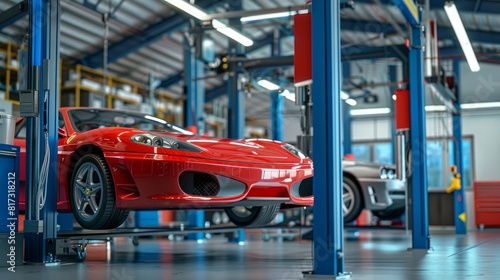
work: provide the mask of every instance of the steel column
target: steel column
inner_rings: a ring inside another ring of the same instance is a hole
[[[186,49],[184,55],[185,73],[186,99],[185,126],[195,126],[198,128],[198,132],[202,133],[204,129],[204,125],[203,121],[204,115],[204,100],[205,92],[204,81],[198,78],[204,76],[204,63],[197,59],[196,60],[194,46],[188,42],[186,44]]]
[[[341,101],[341,106],[343,114],[343,146],[342,144],[343,150],[342,155],[344,156],[347,154],[352,154],[352,118],[350,112],[352,107],[346,103]],[[350,78],[351,75],[350,70],[350,62],[346,61],[342,63],[342,78],[344,81]],[[350,93],[347,89],[345,93]]]
[[[467,234],[466,215],[465,194],[464,187],[463,160],[463,142],[462,131],[461,108],[461,98],[460,87],[457,88],[456,93],[457,100],[454,105],[457,113],[453,114],[453,128],[454,150],[454,158],[458,173],[460,174],[460,184],[462,187],[458,190],[454,190],[454,208],[455,228],[456,234]],[[460,60],[457,59],[453,61],[453,65],[455,76],[455,80],[456,82],[460,81]]]
[[[228,120],[227,124],[228,126],[228,137],[239,139],[245,137],[245,119],[246,115],[245,108],[245,93],[239,88],[239,75],[242,70],[242,63],[238,62],[230,61],[229,73],[230,73],[227,83],[228,105],[228,114],[227,112]],[[229,39],[228,44],[229,50],[228,52],[234,57],[243,54],[243,46]],[[233,0],[228,2],[230,12],[231,11],[239,11],[243,10],[243,5],[242,0]],[[236,241],[240,244],[243,244],[245,240],[245,231],[241,228],[237,233],[237,238],[229,240],[232,241]],[[237,29],[241,29],[241,21],[237,18],[231,18],[228,23],[234,28]]]
[[[204,81],[198,78],[204,75],[203,63],[196,59],[195,52],[195,48],[191,37],[185,40],[186,45],[184,57],[185,67],[185,73],[186,95],[187,99],[185,100],[186,104],[185,121],[185,126],[196,126],[198,133],[203,133],[205,128],[204,125],[204,97],[205,93],[204,88]],[[194,227],[204,227],[204,210],[187,210],[188,220],[188,225]],[[205,235],[201,232],[188,234],[188,239],[193,240],[203,240]]]
[[[60,0],[31,0],[30,5],[30,49],[29,63],[31,67],[29,78],[31,88],[39,91],[38,99],[40,116],[33,118],[28,118],[27,145],[26,158],[31,160],[27,161],[26,184],[27,188],[26,193],[25,250],[24,261],[28,263],[48,263],[56,261],[56,254],[55,239],[57,235],[56,227],[57,223],[56,214],[58,178],[57,169],[58,131],[58,103],[59,52]],[[43,156],[46,152],[45,145],[45,130],[47,130],[50,157],[46,200],[43,208],[39,211],[39,203],[36,197],[36,192]],[[38,233],[27,230],[26,225],[35,225],[38,218],[43,221],[42,233]]]
[[[271,92],[271,125],[272,139],[282,141],[283,139],[283,113],[284,97],[278,92]]]
[[[422,25],[418,24],[411,26],[411,38],[409,59],[410,103],[410,126],[412,157],[411,161],[412,171],[411,203],[412,223],[412,249],[430,249],[428,221],[428,195],[426,159],[426,137],[425,114],[424,76],[423,49],[423,38]]]
[[[312,88],[314,137],[313,138],[313,156],[315,164],[315,175],[313,179],[314,189],[313,193],[315,198],[314,210],[315,216],[313,230],[313,275],[321,275],[338,276],[343,275],[344,267],[342,196],[341,129],[341,115],[340,98],[341,80],[340,65],[341,61],[340,48],[340,6],[338,1],[312,1],[312,67],[313,81]]]
[[[396,128],[396,121],[394,116],[395,114],[395,103],[392,99],[392,95],[395,95],[395,90],[399,87],[395,86],[389,86],[390,96],[389,95],[390,107],[392,116],[391,121],[391,133],[392,155],[392,163],[396,162],[395,156],[396,158],[396,133],[397,135]],[[398,82],[397,79],[397,66],[393,65],[389,65],[388,67],[389,77],[389,82],[391,83]]]

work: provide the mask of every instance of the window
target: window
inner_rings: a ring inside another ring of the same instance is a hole
[[[438,138],[434,139],[428,139],[427,144],[427,166],[428,188],[447,188],[450,184],[452,175],[450,171],[450,167],[455,164],[454,147],[454,141],[449,138]],[[355,142],[351,148],[356,160],[362,160],[388,164],[393,164],[393,149],[389,140],[385,141],[369,142]],[[474,178],[473,173],[473,138],[470,136],[463,136],[462,154],[463,156],[462,163],[463,175],[462,173],[464,188],[472,188]]]
[[[356,160],[369,161],[371,160],[370,144],[355,144],[353,145],[352,146],[352,153],[354,156]]]
[[[374,161],[378,163],[389,164],[394,164],[393,159],[393,147],[391,143],[375,143],[374,146]]]

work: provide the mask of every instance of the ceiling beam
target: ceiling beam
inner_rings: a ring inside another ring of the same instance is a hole
[[[4,11],[0,13],[0,30],[14,23],[28,14],[28,5],[27,0],[25,0],[21,2]]]
[[[341,19],[341,30],[345,30],[368,33],[383,33],[389,36],[398,35],[395,29],[388,23],[372,21],[355,20]],[[483,31],[479,30],[467,29],[468,36],[471,42],[481,43],[500,44],[500,33],[498,32]],[[452,28],[443,26],[438,26],[438,39],[448,39],[453,40],[457,42],[455,34]],[[407,29],[406,25],[402,24],[398,24],[403,30]]]
[[[169,34],[179,30],[187,26],[190,18],[181,13],[173,13],[175,14],[149,26],[138,34],[131,35],[112,45],[108,49],[108,63],[112,63],[121,58],[153,43],[160,39],[165,34]],[[92,68],[99,68],[103,66],[103,51],[102,49],[81,59],[80,63]],[[206,0],[199,3],[200,7],[208,10],[221,1],[214,0]]]
[[[390,46],[386,46],[384,47],[352,47],[343,49],[341,57],[343,61],[351,60],[370,59],[393,58],[399,57],[399,54]],[[284,56],[282,57],[274,57],[261,59],[251,60],[245,63],[248,66],[253,68],[264,67],[267,69],[275,67],[293,66],[293,56]],[[206,91],[205,102],[209,102],[225,94],[228,92],[226,84],[222,84],[222,85]],[[393,46],[406,53],[405,46],[401,45],[402,46]]]
[[[455,0],[454,2],[460,12],[467,12],[486,13],[495,14],[500,13],[500,6],[498,1],[488,0],[483,0],[478,2],[477,0]],[[430,3],[430,9],[444,9],[444,3],[448,0],[431,0]],[[356,4],[376,4],[374,0],[354,0],[354,9]],[[392,0],[380,0],[381,3],[388,5],[392,5]]]

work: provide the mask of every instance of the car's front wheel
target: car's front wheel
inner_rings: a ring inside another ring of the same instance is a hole
[[[356,183],[351,179],[345,176],[344,175],[343,182],[343,211],[344,223],[349,223],[355,220],[360,214],[363,208],[362,197]]]
[[[122,224],[126,219],[129,211],[116,208],[114,185],[107,164],[103,158],[97,155],[89,154],[82,157],[77,163],[73,171],[70,187],[70,203],[75,218],[82,227],[89,229],[106,229],[115,228]]]
[[[264,226],[270,223],[276,216],[280,208],[280,204],[276,205],[260,206],[237,206],[229,208],[224,208],[231,222],[238,226],[243,227],[257,227]]]

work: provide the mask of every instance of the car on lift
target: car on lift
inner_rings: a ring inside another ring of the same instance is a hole
[[[234,139],[207,137],[194,134],[164,120],[147,114],[118,110],[94,108],[61,108],[59,112],[58,129],[58,177],[57,182],[58,198],[57,211],[72,211],[76,220],[85,229],[109,229],[119,227],[128,216],[129,210],[138,209],[224,209],[231,221],[238,226],[263,226],[272,221],[282,206],[313,206],[312,186],[313,161],[292,145],[283,142],[266,139]],[[26,143],[27,119],[19,119],[16,124],[15,145],[21,146],[21,166],[26,167]],[[25,167],[20,170],[21,189],[20,209],[24,209],[24,193],[26,177]]]
[[[362,161],[348,160],[344,159],[342,162],[343,168],[343,209],[344,223],[350,223],[357,219],[363,209],[370,210],[378,219],[385,220],[396,219],[404,214],[406,202],[405,196],[406,192],[406,186],[405,182],[396,178],[396,170],[394,166]]]

